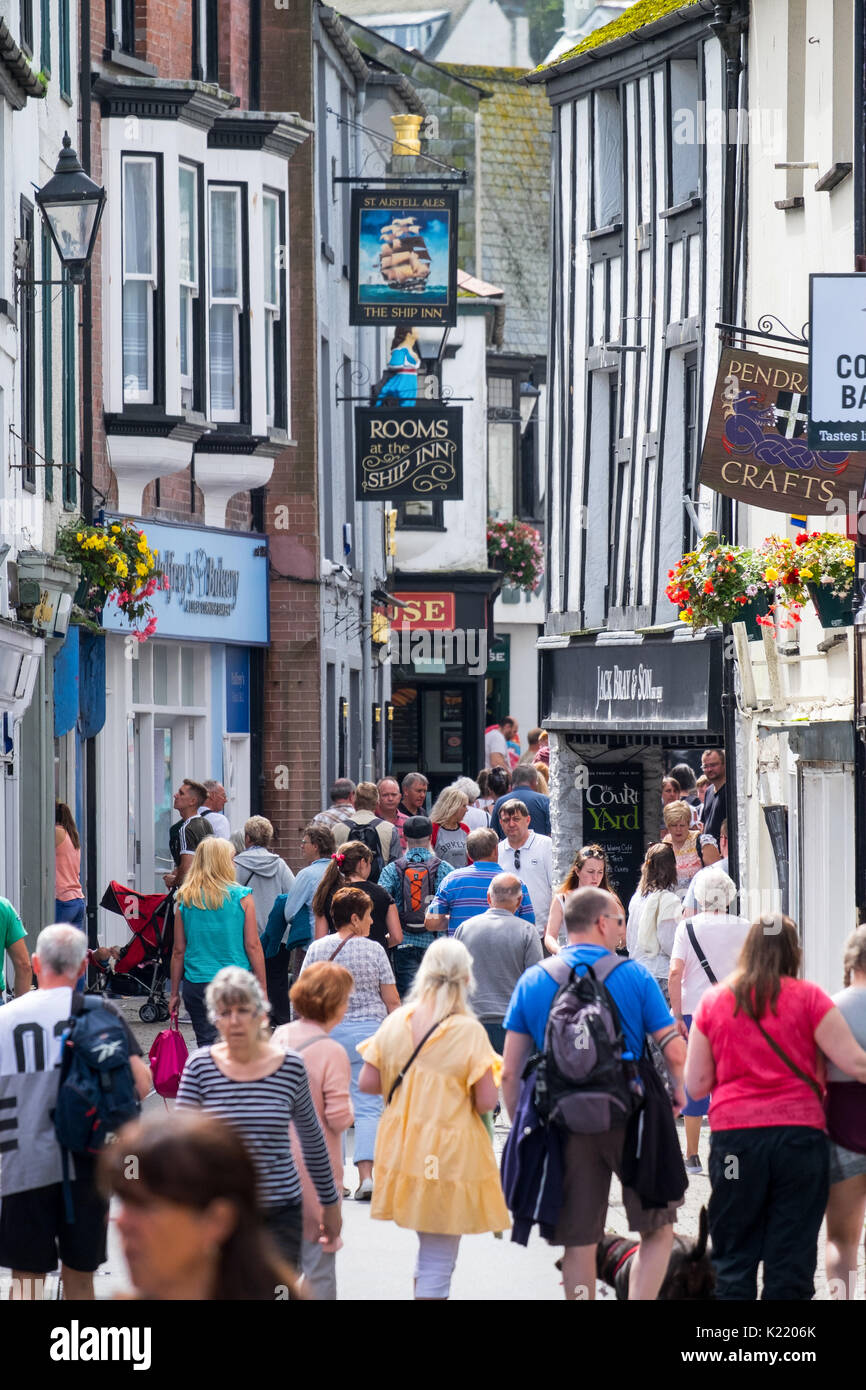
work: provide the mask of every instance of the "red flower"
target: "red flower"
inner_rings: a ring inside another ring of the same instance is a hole
[[[715,592],[713,584],[711,580],[707,579],[703,586],[703,592],[706,594],[712,594]]]

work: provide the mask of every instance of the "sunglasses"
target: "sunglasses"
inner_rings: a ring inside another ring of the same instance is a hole
[[[623,915],[607,914],[602,914],[603,918],[609,921],[614,921],[618,926],[622,926],[625,922],[625,918]]]

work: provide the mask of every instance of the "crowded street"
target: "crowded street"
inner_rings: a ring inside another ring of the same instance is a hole
[[[155,1375],[244,1371],[282,1348],[280,1313],[263,1305],[238,1331],[211,1304],[339,1303],[585,1303],[592,1332],[628,1326],[627,1365],[650,1348],[660,1373],[706,1362],[828,1368],[846,1343],[846,1309],[866,1293],[866,0],[77,0],[0,0],[0,1202],[0,1303],[14,1304],[35,1363],[108,1362]]]

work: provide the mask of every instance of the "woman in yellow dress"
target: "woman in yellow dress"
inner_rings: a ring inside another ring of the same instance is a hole
[[[374,1036],[356,1045],[364,1060],[359,1082],[361,1091],[385,1096],[387,1104],[377,1132],[374,1165],[377,1176],[370,1215],[418,1232],[419,1253],[415,1271],[415,1298],[427,1301],[447,1299],[461,1235],[501,1231],[511,1226],[491,1142],[481,1115],[495,1108],[502,1064],[467,1002],[473,983],[470,952],[459,941],[444,938],[433,943],[426,952],[406,1004],[388,1017]]]

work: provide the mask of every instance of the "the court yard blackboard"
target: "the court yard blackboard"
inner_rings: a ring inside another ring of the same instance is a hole
[[[590,765],[586,767],[587,784],[583,791],[583,845],[598,843],[603,847],[608,858],[610,882],[626,907],[630,897],[637,887],[644,858],[644,824],[643,771],[640,765]]]

